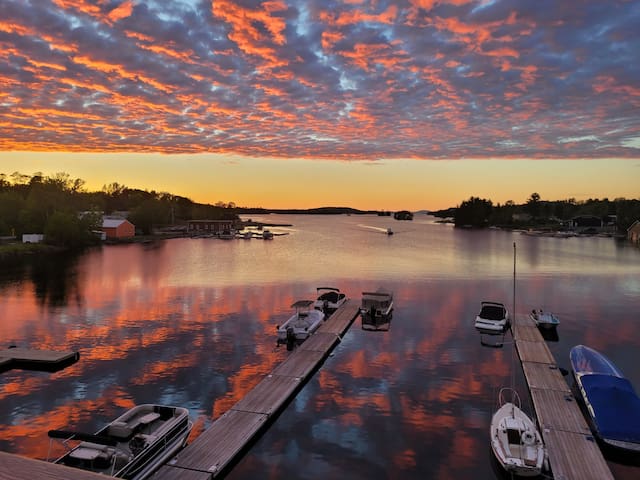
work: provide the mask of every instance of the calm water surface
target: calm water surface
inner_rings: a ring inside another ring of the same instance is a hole
[[[490,450],[488,431],[498,389],[514,377],[529,412],[531,407],[518,363],[514,367],[511,344],[499,349],[483,347],[472,323],[483,299],[513,304],[513,242],[517,245],[516,313],[522,316],[535,307],[552,311],[562,319],[557,340],[548,343],[560,366],[569,369],[569,349],[580,342],[607,354],[640,390],[640,317],[640,249],[610,238],[536,238],[505,231],[466,231],[434,223],[432,217],[418,215],[411,223],[375,216],[269,216],[259,219],[293,226],[270,229],[279,234],[273,241],[253,240],[173,239],[154,245],[108,246],[74,258],[56,258],[0,270],[0,333],[4,346],[80,351],[80,362],[56,373],[13,370],[0,374],[0,450],[44,460],[49,446],[46,430],[65,427],[93,432],[135,403],[160,402],[188,407],[195,422],[192,439],[239,400],[289,354],[284,347],[276,348],[275,326],[289,317],[293,301],[315,297],[316,287],[336,286],[359,302],[362,291],[384,287],[395,292],[394,318],[389,332],[363,331],[357,318],[335,351],[229,474],[228,479],[280,478],[301,479],[437,479],[498,478]],[[608,462],[617,479],[639,478],[640,468]],[[385,235],[388,226],[396,233]]]

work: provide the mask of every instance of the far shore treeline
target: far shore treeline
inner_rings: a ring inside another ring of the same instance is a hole
[[[122,214],[134,224],[138,233],[149,235],[161,228],[184,225],[190,220],[239,220],[239,215],[276,213],[299,214],[361,214],[382,213],[375,210],[361,210],[345,207],[325,207],[313,209],[271,209],[240,207],[232,203],[218,202],[214,205],[197,203],[188,198],[169,193],[130,188],[117,183],[105,184],[100,191],[88,192],[84,180],[72,178],[68,173],[58,173],[48,176],[38,172],[30,176],[15,172],[9,175],[0,172],[0,237],[20,239],[23,233],[44,233],[46,244],[69,248],[79,248],[100,242],[96,232],[101,230],[103,215]],[[618,231],[623,232],[636,220],[640,219],[640,200],[619,198],[612,201],[605,199],[546,201],[534,192],[525,204],[518,205],[511,201],[494,205],[491,200],[471,197],[456,207],[430,213],[436,216],[453,218],[456,226],[473,227],[499,226],[509,228],[540,226],[553,228],[574,217],[584,215],[613,218]]]
[[[441,218],[453,218],[456,226],[461,227],[472,227],[479,228],[493,226],[505,228],[534,228],[554,230],[560,229],[572,219],[583,216],[592,216],[611,223],[618,233],[624,233],[635,221],[640,219],[640,199],[633,199],[617,198],[612,201],[608,199],[590,199],[583,201],[577,201],[573,199],[550,201],[542,200],[538,193],[532,193],[525,204],[516,204],[512,201],[494,205],[491,200],[471,196],[457,207],[430,213]]]

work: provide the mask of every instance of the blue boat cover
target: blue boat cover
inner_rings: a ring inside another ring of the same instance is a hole
[[[582,384],[589,402],[593,408],[596,426],[598,433],[602,438],[628,442],[640,443],[640,400],[632,385],[627,379],[610,375],[586,374],[581,377]]]

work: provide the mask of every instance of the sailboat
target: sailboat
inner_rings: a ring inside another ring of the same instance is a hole
[[[499,390],[499,407],[492,417],[490,430],[491,434],[491,446],[494,454],[501,465],[507,472],[522,476],[537,476],[542,472],[545,456],[545,451],[541,436],[532,420],[527,416],[521,408],[520,399],[516,390],[506,387]],[[511,393],[511,398],[507,401],[507,393]]]
[[[541,436],[534,423],[524,412],[521,408],[520,398],[513,386],[514,381],[513,372],[513,353],[512,355],[512,386],[501,388],[498,397],[498,408],[492,417],[490,428],[491,448],[496,458],[503,468],[509,473],[521,476],[538,476],[542,471],[545,460],[545,450]],[[513,294],[514,302],[513,311],[515,324],[515,298],[516,246],[514,241],[514,290]],[[509,393],[511,398],[506,398]]]

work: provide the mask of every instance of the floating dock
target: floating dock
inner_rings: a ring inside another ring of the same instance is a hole
[[[239,458],[272,418],[288,403],[327,357],[359,313],[359,305],[349,300],[326,320],[316,332],[295,349],[289,356],[228,411],[214,421],[210,427],[152,476],[154,480],[209,480],[221,475]]]
[[[53,372],[60,370],[78,361],[79,357],[79,352],[65,352],[42,350],[35,350],[20,348],[9,348],[0,350],[0,372],[6,371],[15,368],[19,368],[32,370],[49,371]]]
[[[579,406],[552,355],[538,328],[527,315],[514,323],[513,334],[517,352],[520,359],[547,452],[554,480],[613,480],[613,476],[589,427]]]

